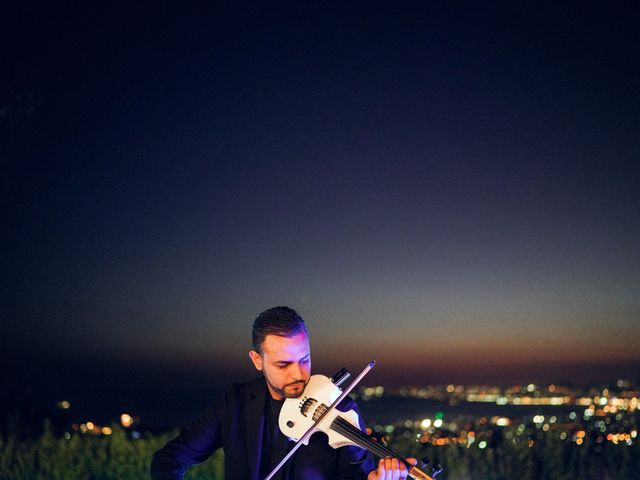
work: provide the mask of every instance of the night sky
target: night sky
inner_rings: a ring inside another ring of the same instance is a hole
[[[395,386],[411,383],[588,382],[640,377],[640,8],[636,2],[252,2],[130,2],[116,3],[24,1],[9,7],[1,20],[2,68],[0,111],[2,170],[2,370],[9,386],[44,385],[100,391],[120,385],[132,391],[218,385],[254,376],[248,357],[251,322],[264,308],[284,304],[296,308],[307,321],[312,338],[314,372],[332,374],[343,365],[356,372],[371,358],[379,362],[368,382]]]

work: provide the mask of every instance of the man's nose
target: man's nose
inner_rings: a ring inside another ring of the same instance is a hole
[[[291,373],[292,377],[296,379],[302,379],[304,376],[304,370],[300,364],[296,362],[293,366]]]

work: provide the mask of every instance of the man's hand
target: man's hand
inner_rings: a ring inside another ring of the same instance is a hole
[[[401,480],[407,478],[408,472],[406,465],[396,458],[385,458],[380,460],[378,469],[373,471],[368,474],[367,480]],[[413,458],[407,458],[407,461],[413,465],[417,465],[417,460]]]

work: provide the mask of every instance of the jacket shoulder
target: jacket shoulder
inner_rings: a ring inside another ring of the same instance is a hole
[[[264,398],[266,390],[266,383],[265,378],[261,377],[250,381],[241,383],[233,383],[228,387],[223,396],[225,402],[229,403],[233,403],[251,400],[258,398]]]

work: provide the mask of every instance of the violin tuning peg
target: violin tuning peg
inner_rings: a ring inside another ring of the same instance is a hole
[[[429,463],[430,460],[429,457],[423,457],[420,462],[422,468],[426,467]]]
[[[438,474],[442,472],[444,468],[439,464],[436,464],[433,468],[432,478],[435,479]]]
[[[341,370],[334,375],[331,379],[332,383],[339,387],[345,381],[350,377],[350,373],[344,368],[341,369]]]

